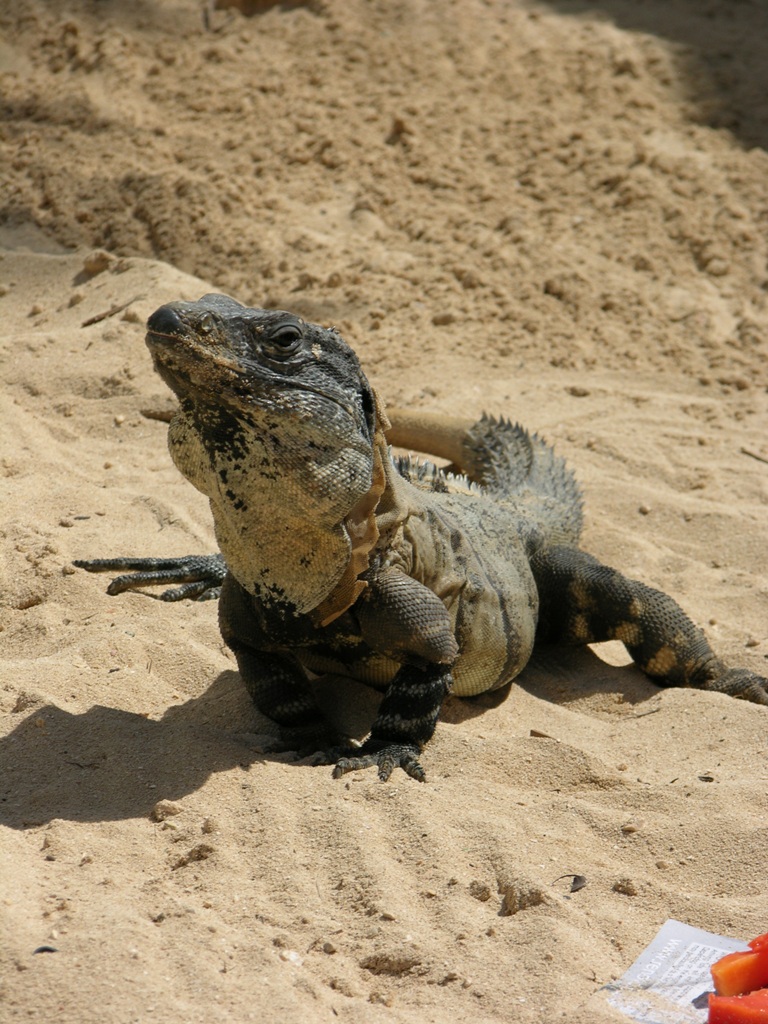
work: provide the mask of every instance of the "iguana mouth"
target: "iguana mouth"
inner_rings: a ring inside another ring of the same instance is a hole
[[[155,369],[181,401],[191,394],[208,393],[212,399],[223,403],[237,384],[240,373],[238,365],[234,361],[221,357],[213,358],[209,350],[205,350],[190,337],[182,334],[177,335],[150,331],[145,338],[152,355]]]

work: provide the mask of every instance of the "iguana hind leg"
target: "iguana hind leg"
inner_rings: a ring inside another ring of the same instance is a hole
[[[219,597],[221,586],[227,571],[223,558],[220,554],[206,555],[191,555],[172,558],[132,557],[85,560],[75,560],[73,564],[90,572],[118,572],[123,574],[114,578],[107,587],[107,593],[113,596],[131,590],[147,586],[176,584],[180,585],[164,591],[158,596],[162,601],[177,601],[187,598],[199,600],[215,599]]]
[[[557,546],[540,551],[532,558],[531,566],[540,595],[540,616],[537,638],[545,641],[582,644],[616,639],[622,641],[639,668],[660,685],[685,686],[721,692],[762,704],[768,704],[768,680],[744,669],[729,668],[715,656],[705,636],[672,598],[601,563],[594,557],[575,548]]]

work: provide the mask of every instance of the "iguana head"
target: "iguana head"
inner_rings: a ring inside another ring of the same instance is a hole
[[[194,302],[177,302],[161,307],[149,318],[147,340],[157,371],[180,399],[180,409],[169,430],[169,448],[177,466],[211,501],[219,544],[231,571],[248,591],[295,612],[308,612],[325,602],[345,579],[351,584],[367,564],[367,553],[376,540],[374,510],[383,486],[377,467],[377,431],[381,432],[375,395],[361,369],[356,355],[335,330],[312,324],[289,312],[249,308],[226,296],[212,294]]]

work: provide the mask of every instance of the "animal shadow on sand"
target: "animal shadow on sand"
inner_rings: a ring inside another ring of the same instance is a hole
[[[264,753],[269,744],[266,721],[256,712],[237,673],[225,670],[201,696],[169,708],[159,720],[115,707],[95,705],[79,715],[51,704],[34,707],[0,743],[0,823],[17,830],[42,825],[54,819],[89,822],[148,817],[159,799],[177,800],[201,788],[213,773],[249,769],[257,762],[295,760],[292,752]],[[587,649],[546,648],[515,682],[537,697],[559,704],[597,692],[619,693],[630,703],[643,702],[660,691],[635,668],[609,666]],[[363,737],[374,717],[382,695],[350,680],[331,680],[318,687],[318,700],[326,716],[349,735]],[[445,725],[458,725],[505,701],[511,686],[471,699],[448,699],[440,719]],[[306,768],[308,759],[295,763]]]

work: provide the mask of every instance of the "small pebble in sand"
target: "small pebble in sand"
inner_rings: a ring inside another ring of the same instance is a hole
[[[488,884],[475,880],[469,884],[469,893],[477,900],[481,902],[487,902],[491,896],[491,890]]]
[[[637,887],[631,879],[627,878],[620,878],[612,886],[613,891],[624,895],[631,896],[637,895]]]
[[[170,817],[180,814],[183,810],[182,805],[169,800],[161,800],[154,805],[150,816],[154,821],[159,822],[163,821]]]
[[[104,271],[110,264],[114,258],[111,254],[103,250],[96,250],[86,255],[83,263],[83,271],[90,276],[94,276]]]

